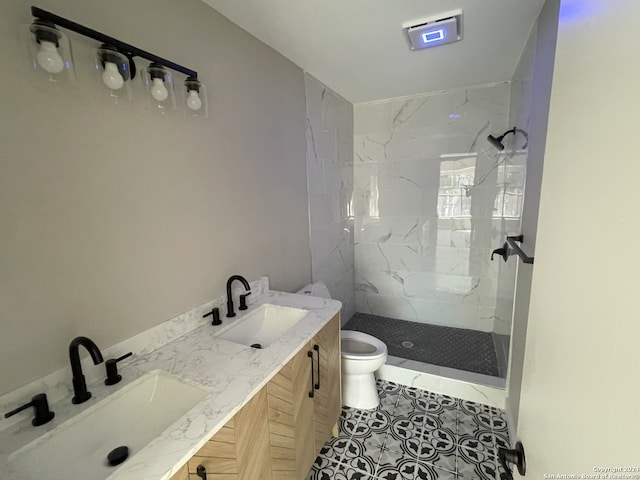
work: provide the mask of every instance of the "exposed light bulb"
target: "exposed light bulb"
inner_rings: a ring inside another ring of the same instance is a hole
[[[104,67],[104,71],[102,77],[103,82],[106,86],[112,90],[117,90],[123,87],[124,83],[124,79],[120,73],[116,64],[112,62],[105,62]]]
[[[62,58],[58,53],[56,45],[52,42],[41,40],[40,43],[40,49],[36,55],[37,63],[47,72],[56,74],[62,72],[64,68],[64,63]]]
[[[202,106],[202,102],[200,98],[199,99],[198,91],[196,90],[189,90],[189,93],[186,101],[188,108],[194,111],[195,111],[199,110]]]
[[[162,78],[153,78],[153,86],[151,87],[150,92],[153,98],[158,101],[165,101],[168,97],[168,91],[165,86]]]

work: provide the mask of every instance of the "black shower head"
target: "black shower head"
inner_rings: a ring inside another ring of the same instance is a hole
[[[496,138],[496,137],[490,134],[489,136],[488,134],[487,140],[495,147],[500,151],[504,150],[505,146],[501,143],[504,137],[504,135],[502,135]]]
[[[522,130],[515,127],[505,132],[501,136],[496,137],[492,135],[488,135],[487,140],[496,148],[500,151],[504,150],[506,148],[502,142],[505,136],[511,134],[520,133],[524,135],[525,139],[525,144],[520,148],[525,149],[528,144],[528,134],[523,130]]]

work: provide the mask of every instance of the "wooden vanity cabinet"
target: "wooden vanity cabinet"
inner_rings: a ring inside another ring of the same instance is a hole
[[[304,480],[320,450],[332,433],[337,434],[337,424],[341,409],[340,346],[340,317],[337,313],[311,341],[306,344],[270,381],[260,392],[256,395],[198,452],[170,480],[200,480],[197,470],[201,464],[206,470],[207,480]]]
[[[314,407],[313,398],[309,395],[314,393],[311,378],[311,372],[314,367],[312,351],[308,342],[278,373],[267,385],[269,416],[270,446],[273,478],[280,480],[295,480],[302,479],[310,469],[315,457],[314,446]]]
[[[312,340],[312,347],[319,363],[319,388],[315,390],[314,401],[314,410],[315,450],[317,454],[332,434],[338,436],[338,421],[341,411],[341,361],[340,338],[340,319],[338,313]]]
[[[269,407],[269,421],[273,475],[274,480],[300,480],[305,478],[321,448],[331,436],[334,431],[337,435],[337,424],[341,409],[340,374],[341,357],[340,352],[340,321],[338,313],[323,328],[269,383],[267,387]]]

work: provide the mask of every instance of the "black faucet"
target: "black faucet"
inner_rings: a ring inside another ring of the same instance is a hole
[[[240,281],[243,285],[246,291],[250,291],[250,286],[246,279],[239,275],[232,275],[228,280],[226,285],[227,303],[227,312],[226,317],[234,317],[235,315],[233,303],[231,287],[233,282],[236,280]],[[242,310],[246,309],[246,302],[243,301],[241,307]]]
[[[71,403],[78,404],[83,403],[91,398],[91,393],[87,390],[85,378],[82,372],[82,368],[79,355],[79,346],[84,346],[90,354],[95,365],[103,362],[103,358],[99,349],[93,341],[86,337],[80,336],[73,339],[69,346],[69,354],[73,379],[74,396]]]

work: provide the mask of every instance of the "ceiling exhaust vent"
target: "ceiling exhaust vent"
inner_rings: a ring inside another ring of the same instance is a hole
[[[462,10],[458,10],[449,12],[436,16],[403,24],[403,28],[406,32],[409,40],[410,48],[414,50],[429,48],[456,42],[462,39]]]

